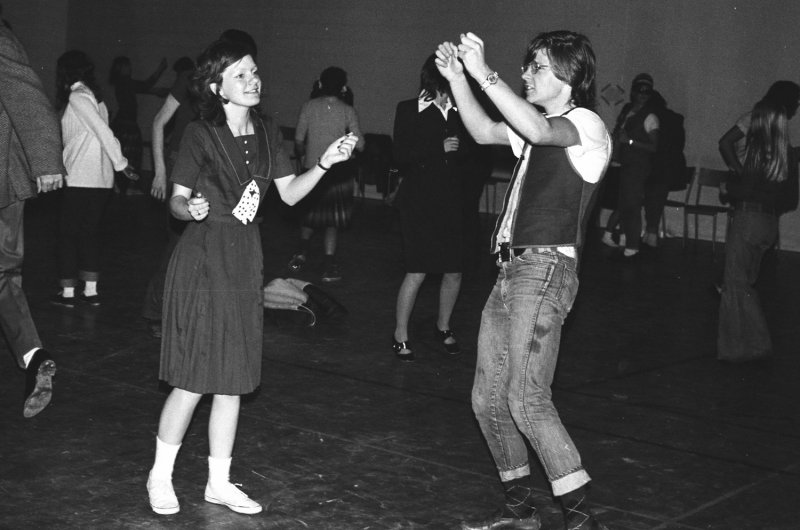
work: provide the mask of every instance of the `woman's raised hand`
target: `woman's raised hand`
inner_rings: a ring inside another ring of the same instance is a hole
[[[435,62],[437,68],[444,78],[451,81],[463,75],[464,68],[458,58],[458,49],[456,45],[451,42],[442,42],[437,48],[435,53],[436,57]]]
[[[358,137],[352,133],[348,133],[347,135],[343,136],[331,143],[320,158],[320,163],[325,167],[329,168],[334,164],[348,160],[352,155],[354,149],[358,141]]]

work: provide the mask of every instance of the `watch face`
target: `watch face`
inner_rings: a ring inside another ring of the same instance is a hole
[[[498,82],[499,76],[497,72],[493,72],[487,76],[487,81],[492,84],[494,84]]]

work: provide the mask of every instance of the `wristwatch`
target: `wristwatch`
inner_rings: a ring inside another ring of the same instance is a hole
[[[484,91],[490,86],[496,84],[499,79],[499,74],[495,71],[488,75],[480,86],[480,90]]]

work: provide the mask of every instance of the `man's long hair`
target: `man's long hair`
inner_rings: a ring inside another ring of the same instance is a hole
[[[550,58],[552,71],[557,78],[571,86],[572,90],[572,100],[577,107],[593,108],[595,104],[595,56],[589,40],[585,35],[569,31],[561,30],[551,32],[541,33],[534,38],[528,46],[524,64],[528,64],[534,60],[537,51],[544,50]]]

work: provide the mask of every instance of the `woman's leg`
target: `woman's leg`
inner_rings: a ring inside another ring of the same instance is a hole
[[[462,277],[462,273],[444,273],[440,287],[439,304],[439,308],[437,324],[437,329],[441,331],[445,331],[450,329],[450,318],[460,291]],[[448,337],[444,343],[451,344],[456,342],[453,337]]]
[[[328,227],[325,229],[324,242],[324,250],[325,256],[334,256],[336,252],[337,246],[337,237],[338,233],[336,227]]]
[[[615,210],[611,212],[608,218],[604,232],[602,238],[602,240],[606,245],[614,247],[619,246],[624,246],[624,242],[620,241],[619,245],[615,242],[614,242],[612,237],[613,233],[617,228],[619,224],[620,219],[620,215],[619,210]],[[619,237],[622,239],[622,236]]]
[[[172,485],[172,475],[175,459],[195,409],[202,395],[189,392],[175,387],[166,400],[160,417],[158,434],[156,442],[156,452],[153,466],[148,477],[147,487],[151,508],[158,514],[173,514],[179,512],[179,504]]]
[[[202,396],[179,388],[174,388],[167,398],[163,407],[159,424],[158,435],[159,439],[168,444],[175,445],[181,444],[186,431],[193,415],[194,411]]]
[[[213,458],[229,458],[231,457],[237,429],[240,405],[240,396],[236,395],[214,395],[209,422],[208,432],[210,455]]]
[[[225,395],[215,394],[213,400],[209,423],[209,441],[210,455],[208,459],[209,472],[208,481],[205,491],[205,500],[212,503],[224,505],[237,513],[254,514],[262,511],[262,506],[250,498],[230,482],[230,474],[231,457],[237,431],[240,405],[240,395]]]
[[[419,289],[426,276],[426,273],[407,273],[401,285],[398,295],[396,307],[396,327],[394,333],[394,341],[404,342],[408,340],[408,324],[415,302]]]

